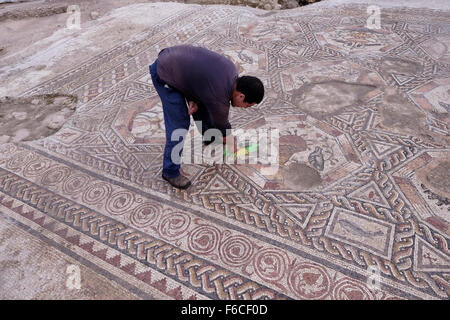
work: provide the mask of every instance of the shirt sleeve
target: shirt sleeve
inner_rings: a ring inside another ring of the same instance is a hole
[[[219,102],[215,102],[205,103],[205,104],[210,115],[211,122],[213,127],[221,131],[224,138],[227,134],[227,129],[231,129],[231,125],[228,119],[230,106],[229,102]]]

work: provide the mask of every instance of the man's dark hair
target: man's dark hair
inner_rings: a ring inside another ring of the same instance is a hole
[[[259,103],[263,100],[264,94],[264,86],[260,79],[252,76],[243,76],[238,78],[236,84],[236,90],[240,92],[245,95],[244,102],[251,103]]]

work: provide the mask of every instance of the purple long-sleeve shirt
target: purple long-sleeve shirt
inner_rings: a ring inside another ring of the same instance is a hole
[[[157,69],[158,76],[166,83],[182,93],[188,100],[196,102],[199,108],[206,108],[211,122],[212,127],[220,130],[225,137],[226,130],[232,128],[228,120],[230,104],[235,86],[235,82],[238,76],[238,72],[233,62],[221,55],[201,47],[197,47],[188,45],[180,45],[163,49],[159,54],[158,58]]]

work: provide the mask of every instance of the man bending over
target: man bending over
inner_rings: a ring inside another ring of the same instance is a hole
[[[201,124],[198,128],[203,136],[208,129],[218,129],[222,134],[224,144],[236,151],[235,141],[231,134],[231,126],[228,120],[230,104],[234,107],[247,108],[261,102],[264,95],[264,86],[258,78],[250,76],[238,77],[238,72],[233,62],[221,55],[201,47],[186,45],[181,45],[163,49],[149,69],[154,86],[162,102],[166,134],[166,143],[164,153],[162,177],[173,186],[182,189],[189,187],[191,183],[188,178],[180,174],[180,164],[175,163],[171,157],[173,148],[179,143],[183,143],[184,136],[172,141],[172,133],[177,129],[189,130],[191,114],[197,123],[201,120]],[[204,140],[205,145],[213,142]],[[179,155],[181,157],[182,148]]]

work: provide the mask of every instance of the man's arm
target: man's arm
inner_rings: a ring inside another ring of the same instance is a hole
[[[206,103],[208,112],[210,116],[211,122],[212,127],[222,131],[223,143],[227,149],[227,151],[233,153],[237,151],[236,140],[231,133],[231,125],[228,120],[229,112],[229,101],[220,102],[216,100],[208,103]]]
[[[233,153],[237,152],[237,145],[235,137],[231,133],[224,137],[223,138],[223,143],[227,149],[227,150],[229,153]]]
[[[224,101],[217,100],[213,101],[208,101],[204,103],[209,113],[212,127],[219,129],[222,133],[223,137],[224,136],[228,135],[227,130],[231,129],[231,125],[228,120],[229,114],[230,105],[229,101]]]
[[[222,132],[223,136],[223,143],[227,149],[228,152],[235,153],[237,149],[236,139],[231,132],[231,125],[228,120],[229,108],[229,103],[227,108],[219,108],[215,110],[220,110],[219,112],[215,112],[212,117],[214,123],[218,129]]]

